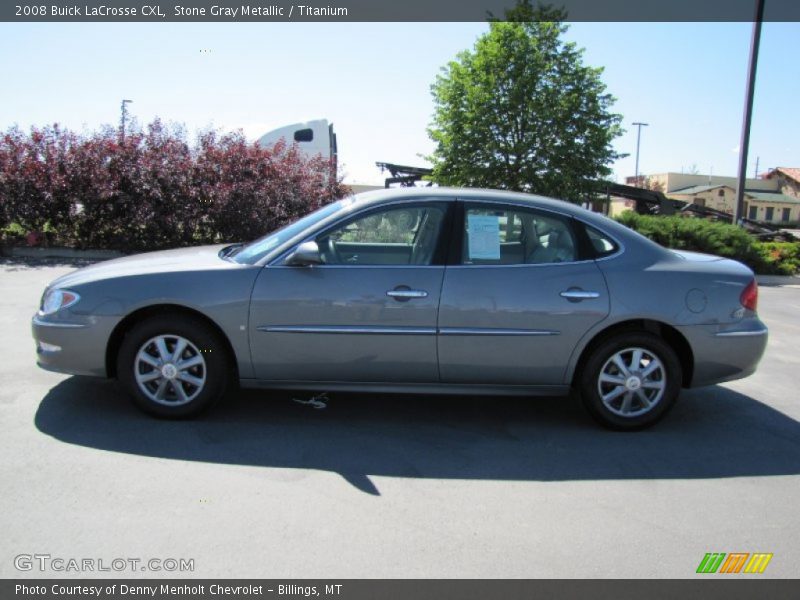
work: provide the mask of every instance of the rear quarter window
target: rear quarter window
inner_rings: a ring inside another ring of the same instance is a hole
[[[596,229],[588,225],[585,225],[585,229],[590,243],[591,248],[594,254],[594,258],[600,258],[609,256],[618,251],[619,247],[617,243],[610,237]]]

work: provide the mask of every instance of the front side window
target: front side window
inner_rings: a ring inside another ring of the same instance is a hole
[[[232,256],[234,261],[246,264],[253,264],[263,258],[273,250],[293,237],[321,222],[338,212],[344,210],[356,200],[352,197],[328,204],[296,221],[289,224],[282,228],[244,246],[239,252]]]
[[[490,207],[468,204],[465,209],[464,235],[461,263],[467,265],[485,265],[542,264],[577,261],[577,244],[567,218],[514,206],[504,207]]]
[[[440,203],[421,206],[399,207],[387,209],[356,218],[319,236],[317,241],[324,264],[334,265],[430,265],[433,261],[446,212],[446,205]]]

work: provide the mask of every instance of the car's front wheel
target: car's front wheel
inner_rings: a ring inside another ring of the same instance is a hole
[[[661,337],[645,332],[619,334],[601,343],[593,350],[580,374],[579,388],[582,399],[589,412],[602,424],[612,429],[633,430],[650,426],[662,418],[674,404],[680,391],[682,378],[681,364],[674,350]]]
[[[124,338],[118,355],[117,372],[120,381],[129,393],[137,406],[155,416],[171,418],[182,418],[194,416],[209,407],[224,395],[229,375],[229,365],[225,349],[217,333],[201,320],[182,315],[165,315],[150,318],[137,324]]]

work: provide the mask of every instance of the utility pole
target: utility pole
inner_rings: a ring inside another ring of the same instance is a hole
[[[133,102],[132,100],[124,99],[121,102],[121,141],[124,142],[125,138],[125,132],[127,117],[127,110],[126,105]]]
[[[641,128],[649,125],[650,124],[639,122],[634,122],[633,125],[638,127],[637,136],[636,152],[635,165],[635,185],[641,188],[639,180],[639,154],[640,148]]]
[[[764,8],[764,0],[756,0],[756,6],[751,41],[744,111],[740,145],[740,155],[736,194],[733,216],[733,224],[740,224],[744,210],[744,198],[746,174],[754,91],[757,63]]]
[[[757,157],[756,162],[756,164],[754,174],[754,178],[757,179],[759,174],[759,169],[760,157]]]

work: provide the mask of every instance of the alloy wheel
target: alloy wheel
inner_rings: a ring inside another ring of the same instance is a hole
[[[657,355],[651,351],[640,347],[629,347],[615,353],[604,363],[597,381],[597,388],[600,398],[607,409],[616,415],[627,418],[640,416],[651,411],[662,400],[667,384],[666,368]]]
[[[164,334],[151,338],[140,347],[134,362],[134,373],[136,382],[140,390],[152,401],[167,406],[177,406],[189,403],[201,393],[206,383],[207,370],[205,360],[200,350],[189,340],[178,335]]]

